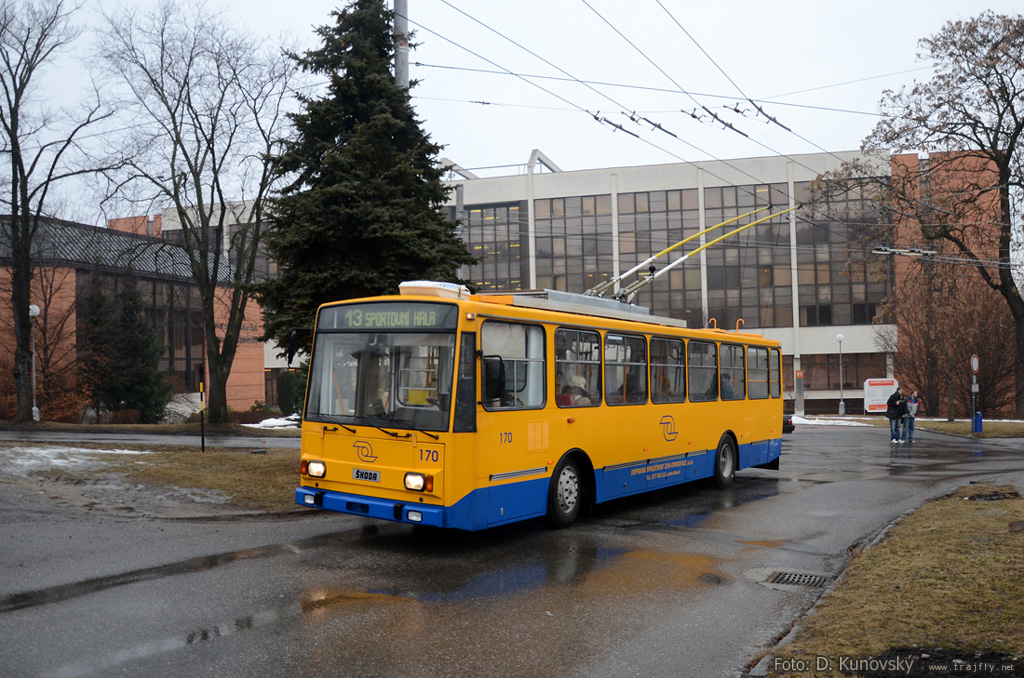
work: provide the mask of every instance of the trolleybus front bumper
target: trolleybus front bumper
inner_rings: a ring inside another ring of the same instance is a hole
[[[444,507],[432,506],[379,499],[305,487],[296,488],[295,502],[300,505],[356,515],[398,522],[427,525],[437,527],[444,527]]]

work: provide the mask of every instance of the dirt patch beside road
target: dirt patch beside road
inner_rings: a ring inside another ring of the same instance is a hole
[[[201,453],[193,448],[161,447],[116,449],[96,445],[64,446],[0,443],[0,480],[21,492],[42,495],[59,505],[122,514],[140,514],[163,517],[185,517],[245,513],[285,513],[304,510],[294,504],[294,489],[298,482],[299,450],[269,448],[259,455],[247,450],[216,449]]]

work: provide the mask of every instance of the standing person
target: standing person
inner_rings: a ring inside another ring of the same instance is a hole
[[[906,400],[902,388],[898,388],[887,400],[887,408],[886,415],[890,421],[890,429],[891,443],[899,443],[901,434],[901,423],[903,418],[906,414]]]
[[[920,410],[920,399],[919,401],[917,391],[913,391],[906,402],[906,409],[907,413],[904,420],[903,435],[904,442],[913,443],[913,439],[915,427],[915,419]]]

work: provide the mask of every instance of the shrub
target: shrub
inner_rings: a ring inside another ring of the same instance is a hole
[[[277,377],[278,403],[283,415],[288,416],[302,411],[302,401],[305,393],[306,379],[305,371],[282,371]]]

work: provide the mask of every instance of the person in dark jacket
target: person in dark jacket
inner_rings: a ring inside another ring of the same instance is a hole
[[[901,424],[904,418],[907,414],[907,407],[906,400],[902,388],[898,388],[887,400],[887,408],[886,415],[890,421],[890,431],[891,443],[901,443]]]

